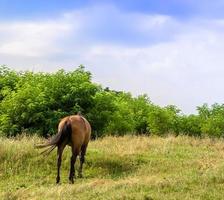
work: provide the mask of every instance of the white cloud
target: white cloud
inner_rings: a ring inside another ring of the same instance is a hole
[[[57,40],[60,39],[70,33],[72,28],[71,24],[67,24],[59,21],[35,22],[28,21],[22,22],[13,22],[12,23],[8,22],[7,23],[1,22],[0,25],[0,54],[4,54],[14,56],[37,57],[60,52],[60,50],[56,44]]]
[[[196,106],[200,105],[205,102],[209,103],[222,102],[224,98],[222,91],[224,68],[224,61],[222,53],[224,50],[224,41],[223,37],[224,27],[223,19],[208,20],[198,19],[182,22],[169,16],[161,15],[149,15],[134,13],[123,13],[113,7],[95,7],[67,13],[54,20],[42,21],[36,21],[0,22],[0,60],[1,64],[6,64],[17,69],[26,69],[52,71],[64,67],[69,70],[80,64],[84,64],[93,74],[94,80],[113,89],[130,91],[134,94],[148,93],[152,100],[156,103],[161,105],[174,104],[178,106],[185,112],[193,112]]]
[[[97,82],[102,82],[112,88],[130,91],[135,94],[148,93],[154,102],[162,105],[173,104],[178,105],[185,113],[194,112],[196,107],[206,102],[210,104],[217,102],[223,102],[224,96],[222,92],[224,82],[223,78],[224,72],[224,61],[222,53],[224,50],[224,40],[221,34],[213,31],[202,30],[199,32],[182,33],[173,41],[162,43],[140,48],[129,48],[114,46],[95,47],[88,55],[89,60],[85,59],[88,66],[95,66],[90,69],[94,72]]]

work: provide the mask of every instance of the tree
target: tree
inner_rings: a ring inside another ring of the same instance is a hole
[[[135,132],[139,134],[144,134],[149,133],[148,118],[150,110],[152,106],[152,104],[149,98],[146,94],[142,95],[141,95],[133,99],[132,103],[132,107],[134,115],[133,117],[135,122]]]
[[[1,110],[0,125],[0,134],[15,135],[25,130],[29,132],[38,132],[42,135],[53,134],[56,130],[59,119],[67,115],[74,114],[81,110],[84,114],[89,112],[93,106],[93,99],[95,94],[98,90],[98,86],[91,82],[91,75],[88,71],[87,73],[82,66],[72,72],[65,72],[63,69],[55,73],[41,73],[25,72],[19,74],[19,80],[16,81],[14,89],[5,96],[1,102],[0,106]]]

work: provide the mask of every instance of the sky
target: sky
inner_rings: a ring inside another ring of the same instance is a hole
[[[130,92],[135,96],[147,93],[152,102],[160,106],[175,105],[187,114],[196,113],[196,107],[205,104],[223,103],[224,97],[223,87],[224,81],[224,0],[138,0],[75,0],[0,0],[0,65],[5,65],[16,70],[25,70],[54,72],[60,69],[73,70],[82,63],[92,73],[93,81],[111,89]]]

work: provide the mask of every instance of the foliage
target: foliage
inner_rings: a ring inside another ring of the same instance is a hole
[[[178,122],[179,118],[178,114],[179,110],[174,106],[168,106],[164,108],[162,108],[158,106],[153,106],[148,116],[148,120],[150,132],[157,135],[163,135],[169,133],[174,133],[178,134],[179,132],[179,126]]]
[[[18,79],[19,81],[15,83],[15,89],[5,95],[0,104],[0,132],[9,135],[15,135],[27,130],[30,132],[38,132],[42,135],[45,135],[54,133],[59,119],[67,115],[81,111],[84,113],[88,112],[93,106],[93,97],[98,89],[98,86],[91,82],[91,74],[85,71],[82,66],[72,72],[65,72],[64,69],[52,74],[44,73],[35,73],[31,72],[17,73]],[[5,75],[2,82],[5,80]]]
[[[175,105],[169,105],[165,107],[161,107],[152,103],[146,94],[134,97],[130,93],[112,90],[107,87],[105,88],[92,82],[92,74],[81,65],[74,70],[68,72],[61,70],[54,73],[47,73],[23,71],[19,72],[10,69],[5,66],[0,66],[0,135],[13,136],[26,132],[30,134],[35,133],[46,137],[47,136],[56,133],[59,120],[65,116],[75,114],[80,111],[91,123],[93,131],[93,138],[101,137],[107,135],[144,134],[165,135],[170,133],[177,135],[182,134],[194,136],[224,137],[224,104],[213,104],[212,106],[204,105],[197,107],[198,114],[184,115]]]
[[[201,128],[202,133],[214,137],[214,136],[219,137],[224,136],[224,104],[220,105],[218,104],[214,104],[209,108],[210,107],[206,104],[202,105],[204,106],[198,107],[198,109],[200,118]]]
[[[93,132],[93,137],[95,138],[100,137],[105,134],[106,128],[107,127],[109,122],[112,120],[114,112],[116,111],[115,98],[117,97],[111,92],[105,91],[101,89],[101,90],[97,92],[93,98],[93,105],[94,105],[88,114],[88,119],[90,122],[92,126]]]
[[[194,115],[192,114],[188,116],[185,115],[180,117],[180,124],[181,128],[180,126],[181,133],[191,136],[201,136],[201,125],[200,127],[201,120],[199,116],[198,115]]]
[[[149,98],[146,94],[145,94],[134,98],[133,100],[132,107],[134,115],[135,128],[135,132],[139,134],[149,134],[148,118],[150,110],[151,110],[153,105],[152,104]]]
[[[134,114],[131,108],[132,100],[132,98],[130,94],[121,92],[122,93],[117,94],[115,101],[115,107],[116,109],[112,116],[112,118],[107,127],[106,132],[113,135],[121,135],[133,132],[134,130],[135,125],[134,118]]]

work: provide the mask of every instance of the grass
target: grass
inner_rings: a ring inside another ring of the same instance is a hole
[[[63,157],[61,172],[61,185],[55,185],[56,171],[56,151],[47,157],[40,156],[38,150],[33,148],[34,144],[42,140],[37,137],[25,137],[13,139],[0,138],[0,199],[6,200],[7,199],[33,199],[37,200],[48,199],[100,199],[104,200],[115,199],[143,199],[147,200],[162,199],[204,199],[223,199],[224,195],[224,140],[202,139],[181,136],[177,137],[170,136],[165,138],[155,137],[147,137],[126,136],[122,137],[108,137],[91,142],[89,146],[84,167],[84,178],[76,180],[74,185],[68,184],[68,178],[70,158],[70,147],[66,147]]]

